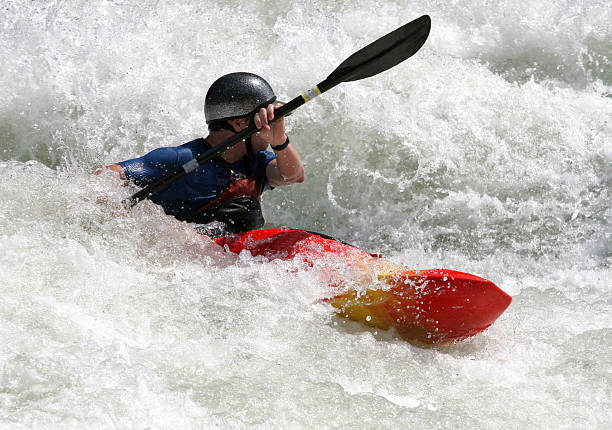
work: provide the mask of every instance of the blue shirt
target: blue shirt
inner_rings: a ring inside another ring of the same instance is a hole
[[[150,200],[162,206],[165,212],[180,219],[184,219],[201,207],[220,195],[230,182],[230,175],[226,168],[214,159],[205,163],[192,172],[184,176],[160,191],[151,196]],[[173,172],[185,163],[203,153],[207,150],[202,139],[197,139],[176,147],[168,147],[156,149],[141,157],[120,162],[127,178],[135,184],[141,187],[146,186]],[[261,151],[254,154],[251,165],[255,180],[260,184],[263,190],[269,187],[266,175],[266,168],[270,161],[277,157],[270,151]],[[247,163],[248,158],[246,157],[229,166],[235,171],[248,175],[249,171]]]

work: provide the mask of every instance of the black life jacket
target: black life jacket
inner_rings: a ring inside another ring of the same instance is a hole
[[[234,170],[220,155],[214,159],[229,172],[230,179],[229,183],[217,197],[196,210],[188,217],[188,221],[200,224],[206,224],[216,221],[224,223],[226,232],[231,233],[244,232],[262,227],[265,222],[261,207],[262,184],[255,179],[252,167],[254,155],[250,138],[246,140],[248,176]],[[210,146],[204,139],[204,144],[209,150]]]

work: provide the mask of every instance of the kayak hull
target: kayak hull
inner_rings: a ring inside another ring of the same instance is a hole
[[[462,340],[475,335],[486,329],[504,312],[511,302],[511,297],[490,281],[474,275],[447,269],[413,270],[393,264],[372,256],[360,249],[325,236],[300,230],[284,229],[265,229],[214,239],[217,243],[233,253],[248,251],[254,256],[263,256],[270,259],[298,259],[313,264],[322,259],[352,267],[355,275],[349,280],[334,275],[333,268],[328,275],[329,282],[337,293],[324,300],[336,308],[341,316],[384,330],[394,328],[404,339],[432,343],[443,343]]]

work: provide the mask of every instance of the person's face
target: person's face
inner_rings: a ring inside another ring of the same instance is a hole
[[[250,123],[250,117],[243,117],[245,118],[240,118],[228,121],[232,127],[236,130],[236,132],[242,131],[243,129],[247,128]]]

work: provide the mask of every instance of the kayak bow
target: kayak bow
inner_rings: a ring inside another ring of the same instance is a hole
[[[474,275],[447,269],[421,270],[411,270],[374,257],[359,248],[310,232],[288,229],[265,229],[214,239],[217,243],[233,253],[248,251],[254,256],[264,256],[270,259],[299,259],[312,264],[323,258],[350,266],[355,269],[357,275],[348,280],[335,275],[333,270],[327,274],[336,292],[333,296],[324,300],[336,308],[341,316],[381,329],[393,328],[405,339],[433,343],[458,341],[476,335],[490,326],[505,310],[511,302],[511,297],[490,281]]]

